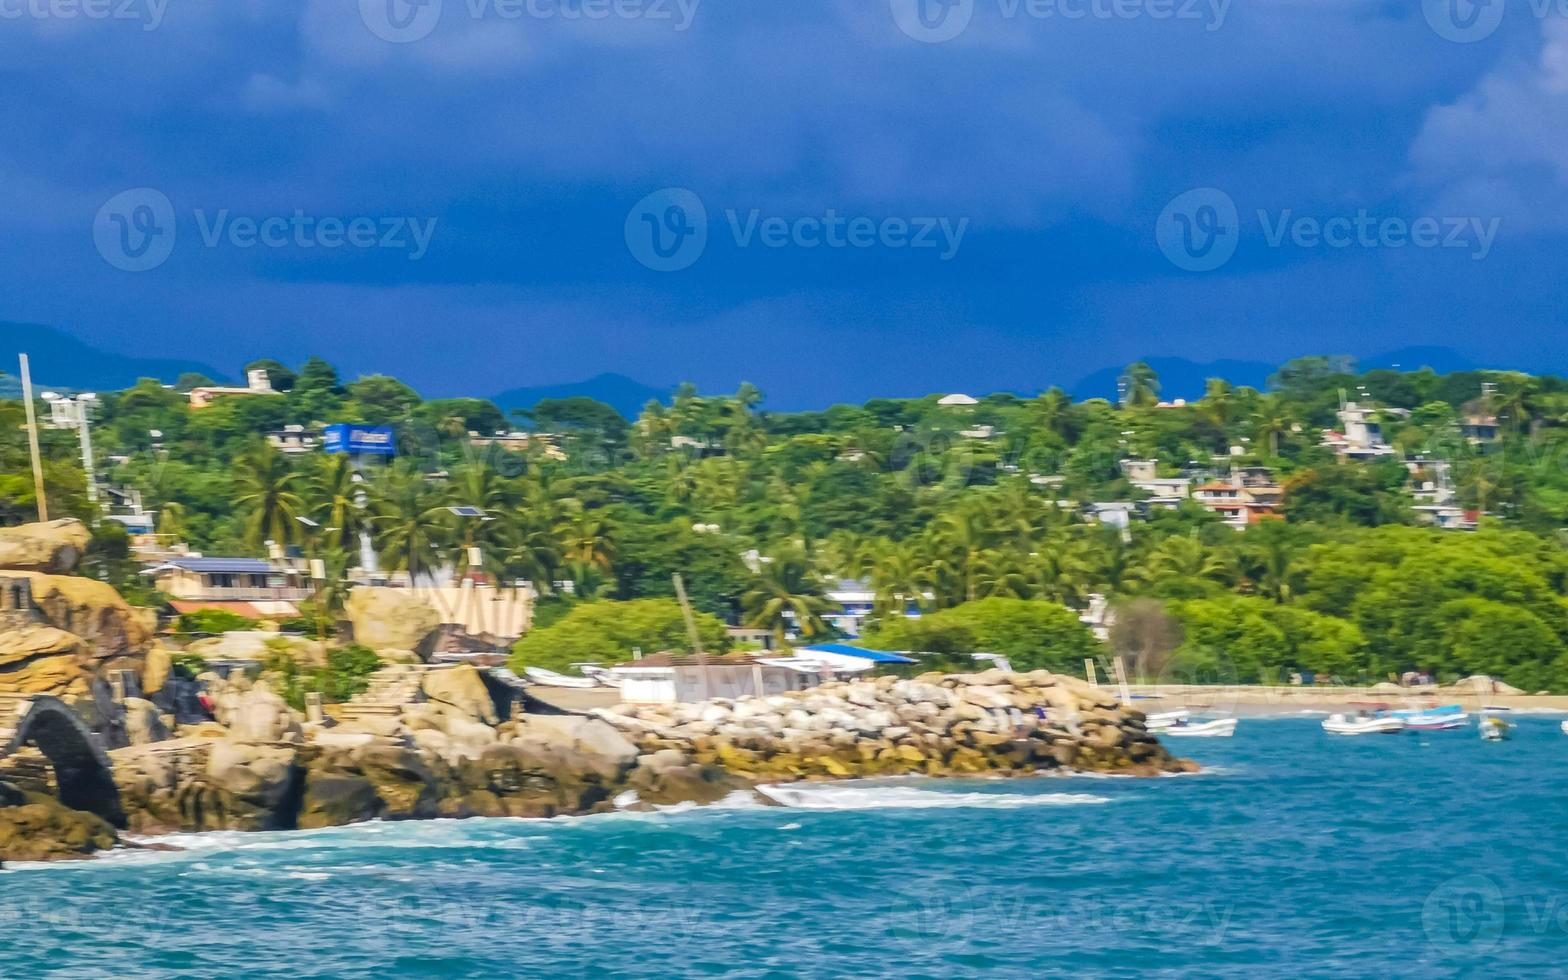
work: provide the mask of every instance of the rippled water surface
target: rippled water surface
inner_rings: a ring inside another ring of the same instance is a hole
[[[544,821],[491,820],[371,825],[307,833],[181,837],[182,853],[128,853],[72,865],[15,866],[0,874],[0,976],[108,977],[959,976],[1151,975],[1310,976],[1560,975],[1568,955],[1568,745],[1554,717],[1523,718],[1514,742],[1483,745],[1472,731],[1330,740],[1312,719],[1244,720],[1235,739],[1172,742],[1210,769],[1204,775],[1150,780],[1086,778],[831,785],[780,790],[786,808],[727,806],[677,812]]]

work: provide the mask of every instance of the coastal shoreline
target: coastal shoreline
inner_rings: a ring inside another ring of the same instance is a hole
[[[1488,694],[1482,699],[1473,688],[1440,687],[1388,690],[1375,687],[1143,685],[1129,685],[1135,700],[1133,706],[1146,713],[1179,709],[1249,717],[1283,716],[1299,712],[1330,713],[1347,710],[1355,702],[1379,702],[1402,707],[1406,702],[1448,704],[1459,704],[1467,710],[1478,710],[1483,704],[1529,713],[1568,713],[1568,696]]]

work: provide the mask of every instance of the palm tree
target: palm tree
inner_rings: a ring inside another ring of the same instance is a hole
[[[384,471],[381,477],[370,485],[371,525],[374,530],[375,544],[383,562],[392,571],[407,571],[412,579],[430,575],[440,566],[442,556],[454,539],[447,506],[441,495],[429,486],[424,475],[413,464],[400,461]]]
[[[1160,384],[1157,373],[1147,363],[1140,361],[1127,366],[1120,380],[1122,391],[1122,405],[1130,407],[1150,407],[1159,403]]]
[[[1143,562],[1128,575],[1128,580],[1136,584],[1152,587],[1175,581],[1180,585],[1188,585],[1204,582],[1227,584],[1233,577],[1232,565],[1224,555],[1208,551],[1196,537],[1168,537],[1148,554]]]
[[[238,492],[234,499],[236,510],[248,513],[244,523],[246,544],[258,549],[268,540],[283,545],[298,540],[301,527],[297,519],[305,514],[305,503],[296,488],[300,482],[300,474],[293,471],[281,453],[265,442],[257,442],[236,461],[236,485]]]
[[[1277,396],[1268,396],[1261,400],[1257,411],[1253,417],[1253,428],[1252,435],[1255,440],[1267,440],[1270,448],[1270,455],[1277,457],[1279,453],[1279,441],[1282,436],[1293,430],[1294,421],[1282,400]]]
[[[822,583],[811,570],[809,562],[801,553],[792,550],[761,564],[752,587],[742,596],[742,606],[750,626],[772,630],[780,647],[786,646],[787,629],[792,625],[807,639],[826,634],[830,630],[822,615],[839,607],[825,597]]]
[[[1014,598],[1030,598],[1033,593],[1033,580],[1027,565],[1013,552],[987,548],[976,556],[974,578],[977,595],[981,598],[999,597]]]
[[[1232,387],[1229,382],[1218,378],[1207,379],[1205,393],[1199,407],[1201,415],[1221,430],[1227,430],[1234,419],[1235,401]]]
[[[519,490],[483,461],[475,460],[456,467],[446,488],[447,497],[452,505],[472,508],[481,512],[482,517],[457,517],[463,534],[459,546],[464,552],[473,546],[480,549],[482,567],[488,572],[499,577],[503,571],[514,530],[515,505],[520,498]],[[453,564],[466,567],[468,559],[466,553],[453,555]]]
[[[616,550],[612,525],[602,513],[578,509],[559,528],[563,554],[567,562],[583,564],[607,572],[612,568]]]
[[[369,527],[368,517],[362,504],[365,494],[354,465],[346,455],[327,456],[312,475],[308,490],[312,516],[324,529],[323,546],[331,548],[353,549],[357,547],[360,533]]]
[[[979,597],[976,562],[979,555],[990,543],[991,529],[979,507],[971,505],[943,515],[937,526],[937,537],[942,551],[934,565],[940,567],[945,565],[950,571],[950,577],[956,579],[960,589],[961,601],[971,601]]]
[[[1095,579],[1094,566],[1078,543],[1065,540],[1059,540],[1049,544],[1031,556],[1031,570],[1034,592],[1038,597],[1077,607],[1083,607]]]
[[[928,604],[925,595],[928,582],[926,571],[914,549],[907,544],[900,543],[890,546],[877,557],[871,569],[871,585],[875,596],[873,612],[881,619],[889,615],[904,615],[911,603],[921,608]]]

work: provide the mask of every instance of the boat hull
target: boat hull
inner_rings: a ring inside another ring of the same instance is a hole
[[[1176,725],[1165,729],[1159,733],[1166,737],[1232,737],[1238,724],[1238,719],[1230,718],[1192,724]]]
[[[1322,726],[1326,733],[1342,736],[1352,736],[1382,734],[1398,734],[1406,729],[1405,719],[1390,717],[1362,718],[1348,718],[1342,715],[1335,715],[1323,721]]]

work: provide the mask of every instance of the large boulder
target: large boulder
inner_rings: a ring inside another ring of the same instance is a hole
[[[51,796],[24,793],[22,805],[0,806],[0,861],[36,861],[83,858],[97,851],[112,849],[118,841],[113,827],[95,814],[69,809]]]
[[[204,660],[250,660],[264,662],[278,655],[286,656],[302,666],[318,667],[326,664],[326,648],[322,643],[300,637],[283,635],[276,632],[257,630],[234,631],[192,642],[187,648],[188,653],[199,656]]]
[[[429,700],[449,707],[470,717],[490,725],[496,725],[499,720],[494,701],[477,670],[472,665],[464,664],[449,669],[433,670],[426,673],[422,679],[422,688]]]
[[[307,766],[298,819],[299,829],[316,829],[378,819],[423,819],[438,816],[443,788],[440,775],[415,751],[396,745],[377,743],[347,748],[324,748]]]
[[[522,718],[516,728],[517,741],[537,740],[546,744],[571,751],[582,759],[584,764],[606,778],[618,778],[637,761],[638,749],[626,736],[606,722],[597,718],[566,715],[529,715]]]
[[[255,689],[235,696],[233,703],[225,706],[227,719],[225,723],[234,739],[241,741],[258,742],[298,741],[302,734],[300,723],[292,710],[278,695],[259,685]]]
[[[74,569],[86,551],[91,538],[91,531],[79,520],[69,518],[43,523],[34,523],[0,529],[0,569],[30,571],[55,574],[67,573]]]
[[[141,680],[142,693],[149,696],[159,693],[167,683],[173,672],[172,653],[160,643],[155,643],[148,651],[144,659]]]
[[[89,691],[94,674],[94,661],[86,645],[75,635],[50,626],[33,626],[0,634],[0,689],[30,694],[46,694],[62,697],[86,695]]]
[[[345,616],[351,625],[354,642],[376,650],[389,649],[413,651],[425,660],[434,652],[439,635],[442,618],[433,604],[415,590],[363,586],[351,590],[345,605]]]
[[[138,833],[157,833],[231,830],[252,831],[284,829],[293,826],[300,774],[296,747],[253,744],[214,738],[204,752],[189,750],[178,754],[135,747],[112,751],[113,773],[130,831]]]
[[[170,739],[170,734],[156,705],[141,698],[128,697],[124,701],[124,724],[127,737],[131,745],[145,745]]]
[[[46,624],[76,635],[87,643],[99,659],[140,657],[153,637],[142,616],[120,596],[112,586],[94,579],[22,571],[13,574],[30,580],[32,597]]]

